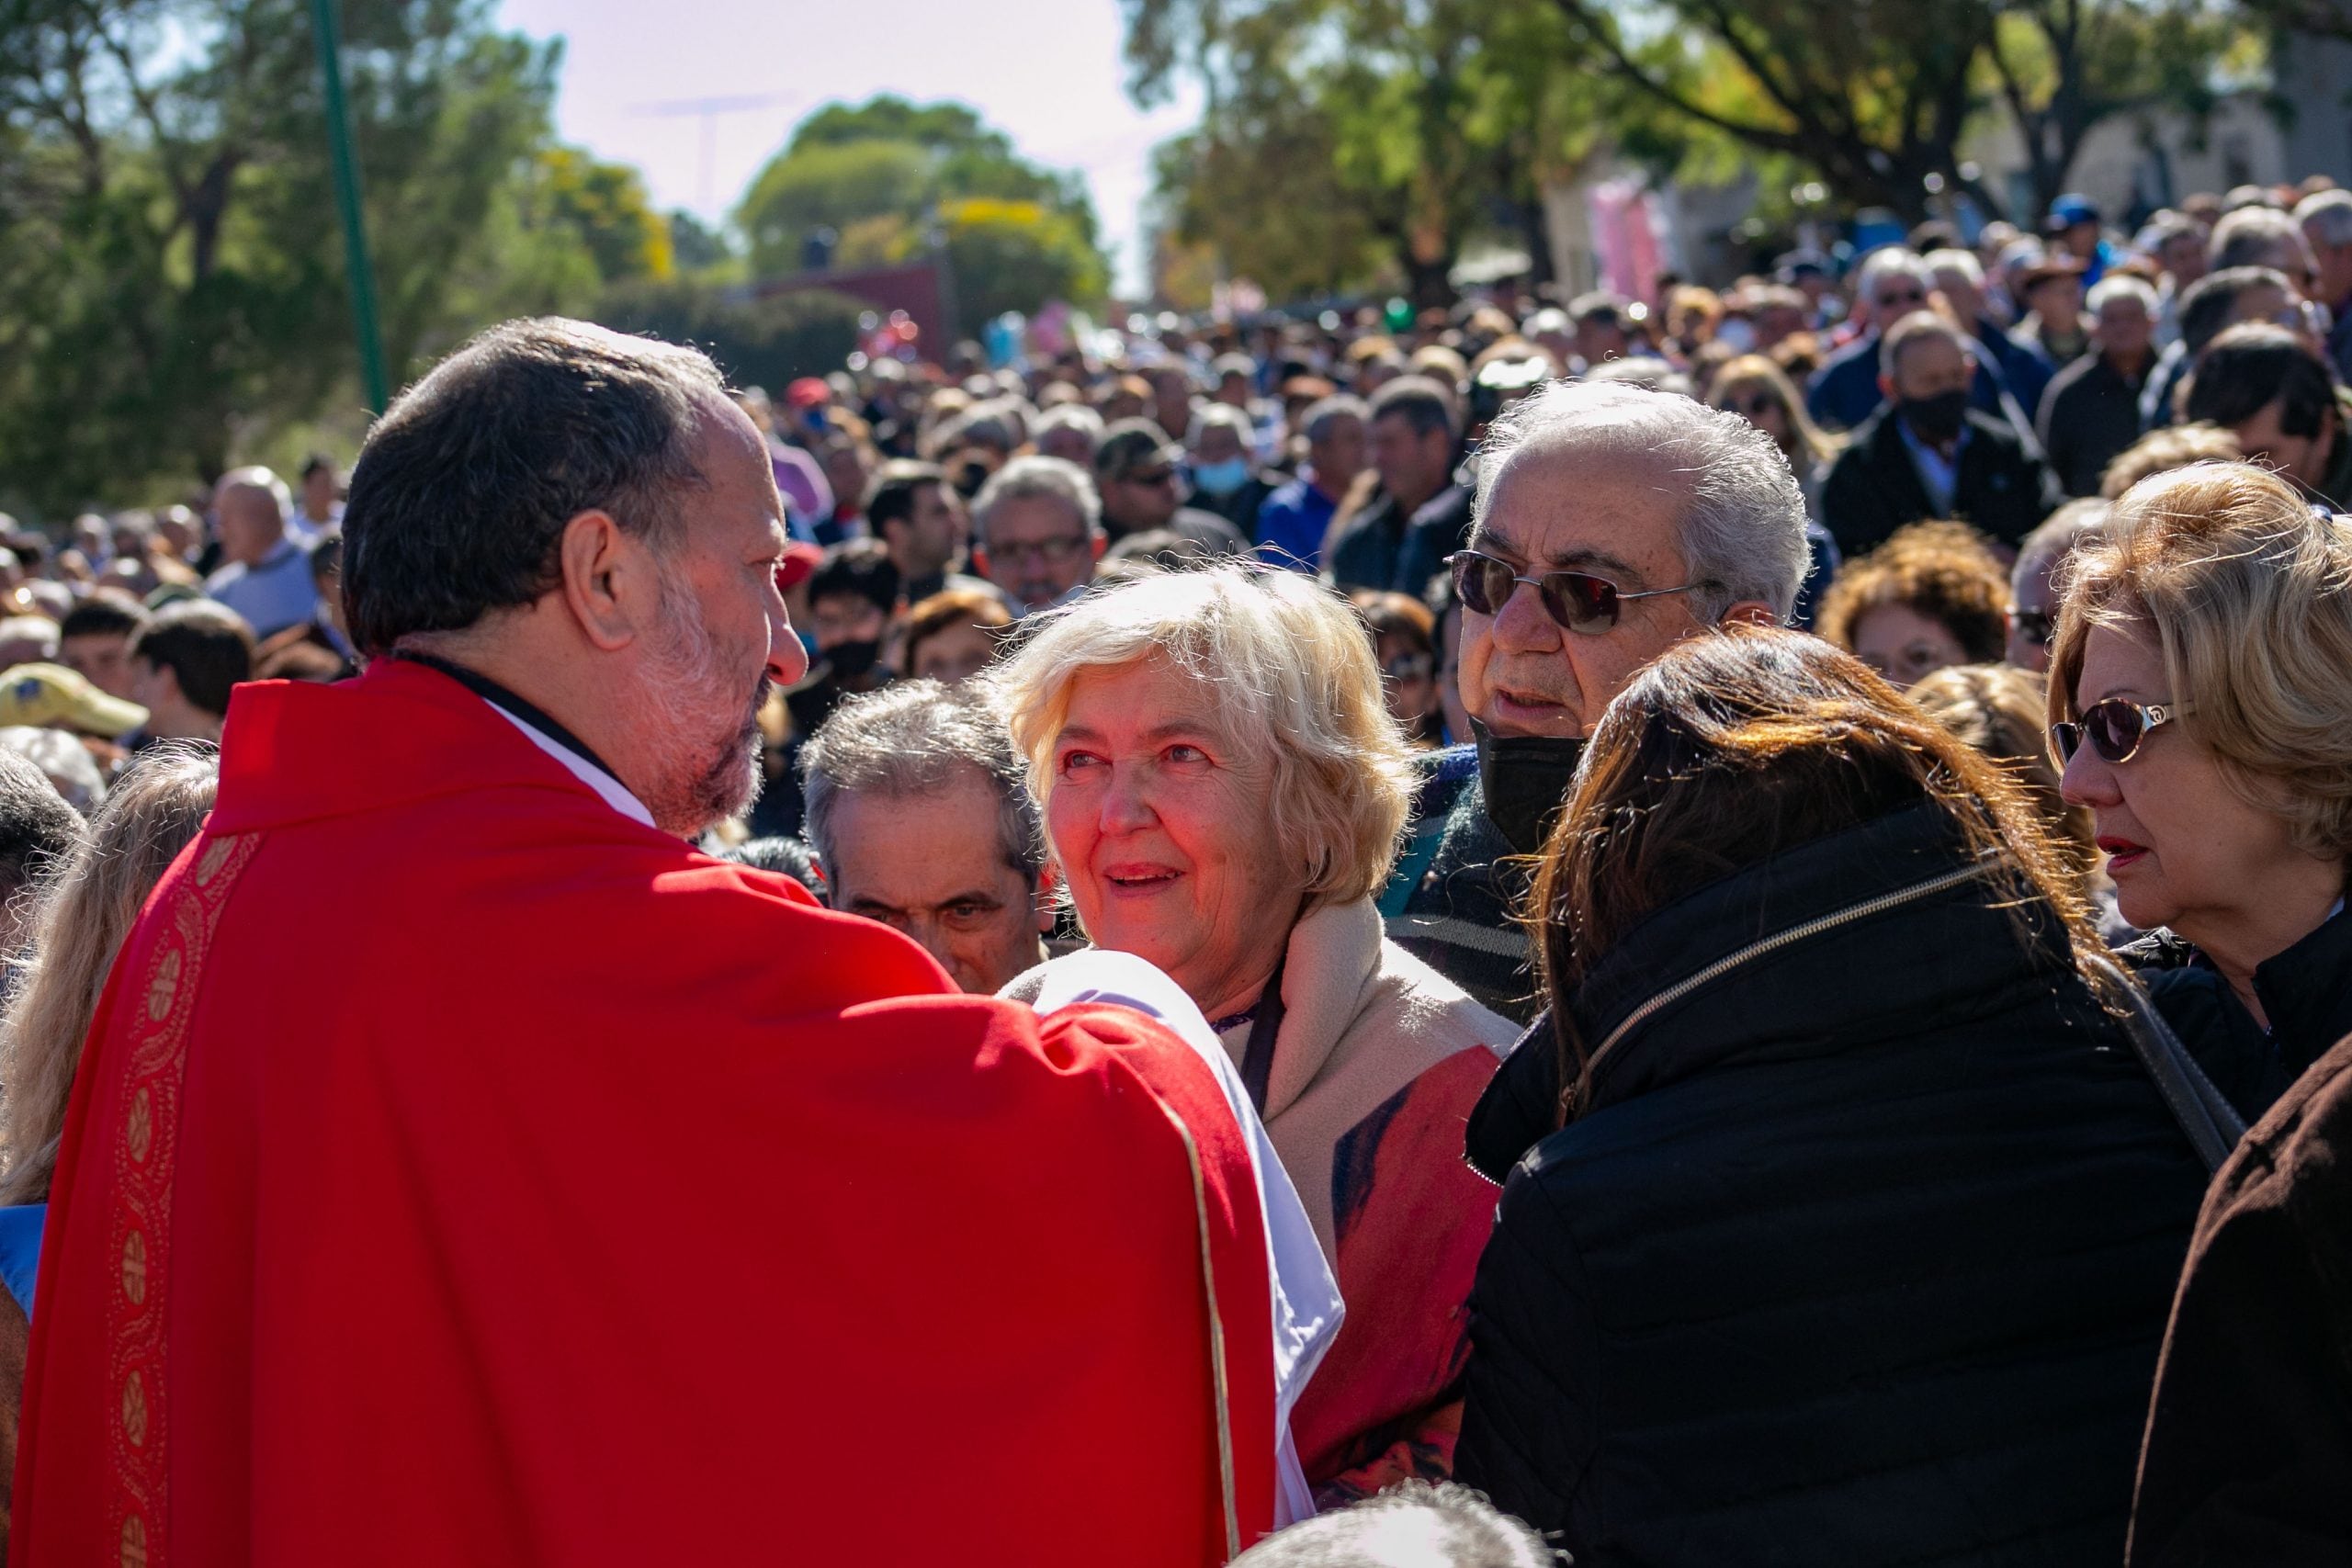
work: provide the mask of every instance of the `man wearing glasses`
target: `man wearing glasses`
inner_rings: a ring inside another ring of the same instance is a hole
[[[1390,935],[1494,1009],[1526,1021],[1535,1006],[1523,941],[1509,914],[1519,895],[1509,857],[1535,853],[1566,795],[1585,736],[1637,671],[1678,641],[1730,621],[1782,622],[1789,616],[1809,561],[1804,499],[1778,447],[1748,421],[1679,396],[1617,383],[1553,383],[1512,406],[1491,429],[1481,454],[1470,542],[1447,561],[1461,610],[1459,694],[1477,736],[1476,787],[1464,787],[1452,807],[1442,842],[1390,924]]]
[[[1814,376],[1807,391],[1807,413],[1824,428],[1842,432],[1859,425],[1881,406],[1879,348],[1883,333],[1906,315],[1930,308],[1936,280],[1925,259],[1914,253],[1895,246],[1874,251],[1860,264],[1855,297],[1855,314],[1865,321],[1867,331],[1830,357]],[[2004,385],[1997,373],[1980,359],[1973,369],[1970,402],[1980,412],[2002,417]]]
[[[1030,456],[1012,459],[985,484],[974,501],[975,565],[1008,597],[1016,618],[1073,600],[1090,585],[1109,542],[1102,524],[1100,497],[1087,470],[1058,457]]]
[[[1117,422],[1107,430],[1096,454],[1094,477],[1101,500],[1101,524],[1113,543],[1133,535],[1165,529],[1204,547],[1212,556],[1246,554],[1250,544],[1230,523],[1214,513],[1184,505],[1180,469],[1184,452],[1153,422],[1141,417]]]

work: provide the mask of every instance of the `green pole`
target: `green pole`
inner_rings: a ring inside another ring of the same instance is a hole
[[[340,60],[334,0],[312,0],[315,36],[320,58],[325,113],[337,197],[343,226],[348,278],[364,386],[370,412],[381,413],[390,399],[382,352],[374,281],[362,208],[359,175],[352,146]]]

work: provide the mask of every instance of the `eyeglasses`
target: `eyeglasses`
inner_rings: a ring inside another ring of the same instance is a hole
[[[2086,739],[2098,757],[2112,765],[2126,762],[2135,755],[2151,729],[2175,719],[2182,711],[2178,705],[2138,705],[2112,698],[2086,708],[2076,722],[2056,722],[2050,727],[2051,739],[2062,767],[2070,762]]]
[[[1427,679],[1432,674],[1433,660],[1428,654],[1405,654],[1392,659],[1382,666],[1382,672],[1388,680],[1400,682]]]
[[[1732,394],[1726,398],[1724,407],[1730,412],[1750,417],[1781,410],[1782,405],[1777,395],[1768,391],[1759,391],[1744,397],[1737,394]]]
[[[1021,564],[1034,558],[1050,566],[1058,567],[1070,561],[1086,547],[1087,539],[1083,536],[1064,536],[1028,543],[988,543],[982,547],[993,561],[1008,566]]]
[[[1882,293],[1874,298],[1875,309],[1882,310],[1890,310],[1905,307],[1921,307],[1927,304],[1927,296],[1924,291],[1914,289],[1906,292]]]
[[[2049,612],[2026,610],[2011,604],[2007,611],[2008,622],[2021,640],[2034,647],[2049,647],[2054,635],[2054,615]]]
[[[1587,573],[1566,570],[1545,572],[1534,577],[1521,576],[1508,562],[1472,549],[1446,557],[1456,594],[1466,609],[1485,616],[1495,616],[1520,583],[1534,587],[1546,615],[1563,628],[1580,635],[1601,636],[1618,625],[1623,602],[1687,592],[1706,585],[1697,581],[1667,589],[1627,593],[1609,580]]]
[[[1125,477],[1125,482],[1140,486],[1156,487],[1172,483],[1176,476],[1171,468],[1160,468],[1154,469],[1134,471]]]

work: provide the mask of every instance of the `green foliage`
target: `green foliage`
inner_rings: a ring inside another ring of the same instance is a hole
[[[693,213],[681,209],[671,212],[666,218],[675,266],[684,273],[697,273],[722,266],[733,258],[724,232],[704,224]]]
[[[1100,298],[1108,272],[1098,245],[1096,220],[1080,175],[1044,169],[1020,157],[1004,133],[988,128],[969,107],[953,103],[919,106],[886,94],[859,106],[831,105],[808,118],[757,176],[735,217],[748,242],[753,276],[791,275],[803,269],[810,235],[831,230],[837,266],[895,265],[920,259],[936,243],[944,248],[953,267],[959,309],[967,322],[1004,310],[1033,310],[1052,298],[1088,302]]]
[[[303,0],[0,0],[0,265],[11,284],[0,314],[0,500],[41,513],[85,504],[171,498],[284,427],[356,406],[356,369],[310,10]],[[605,265],[656,275],[670,264],[630,178],[552,146],[548,116],[559,49],[494,30],[487,0],[344,0],[344,63],[390,364],[412,372],[483,323],[525,310],[586,310],[603,283]]]
[[[1603,76],[1582,68],[1566,22],[1550,0],[1125,0],[1130,90],[1145,103],[1163,97],[1180,73],[1200,77],[1210,104],[1200,130],[1162,148],[1154,170],[1162,220],[1174,239],[1214,246],[1229,266],[1282,298],[1360,286],[1385,268],[1404,279],[1423,303],[1448,298],[1445,276],[1469,239],[1492,232],[1527,246],[1542,276],[1552,270],[1540,202],[1543,186],[1582,167],[1611,137],[1640,126],[1648,111]]]
[[[780,389],[794,378],[835,370],[856,344],[858,314],[872,308],[849,297],[813,288],[761,299],[672,279],[625,283],[609,290],[596,310],[596,320],[617,330],[647,333],[672,341],[695,344],[708,352],[735,384]]]

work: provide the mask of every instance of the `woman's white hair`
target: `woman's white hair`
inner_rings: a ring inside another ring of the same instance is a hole
[[[1159,658],[1198,683],[1203,717],[1239,755],[1269,765],[1265,809],[1282,852],[1294,861],[1314,902],[1346,903],[1374,896],[1390,874],[1418,777],[1404,735],[1387,709],[1371,640],[1355,613],[1338,596],[1295,571],[1238,563],[1146,576],[1092,592],[1067,606],[1033,618],[1038,627],[989,679],[1018,748],[1028,760],[1030,787],[1043,807],[1052,790],[1051,750],[1068,717],[1072,685],[1088,670],[1115,670]]]
[[[1554,381],[1511,405],[1491,426],[1478,457],[1475,507],[1477,517],[1486,517],[1497,485],[1513,459],[1545,455],[1638,458],[1687,479],[1690,488],[1679,532],[1687,574],[1703,586],[1692,597],[1703,621],[1714,623],[1735,604],[1760,601],[1781,621],[1788,619],[1810,562],[1804,500],[1786,458],[1763,431],[1736,413],[1715,410],[1685,396],[1622,383]]]

